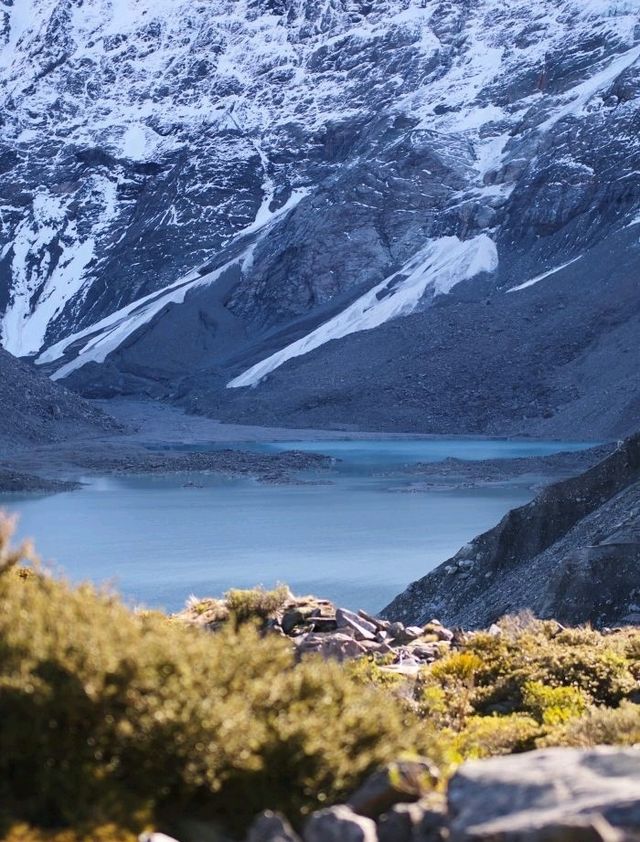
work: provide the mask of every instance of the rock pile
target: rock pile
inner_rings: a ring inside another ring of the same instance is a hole
[[[311,653],[342,661],[369,655],[385,656],[382,669],[410,676],[416,675],[421,667],[438,659],[456,643],[458,636],[435,619],[421,626],[406,626],[400,622],[392,622],[375,616],[363,610],[357,612],[337,607],[328,600],[314,597],[295,597],[289,592],[281,604],[261,618],[265,631],[285,636],[291,640],[300,657]],[[215,631],[233,615],[228,600],[193,600],[177,618]]]
[[[446,797],[434,791],[438,774],[428,761],[404,761],[392,764],[373,774],[345,804],[318,810],[311,815],[298,834],[284,817],[268,811],[257,817],[248,831],[246,842],[636,842],[640,837],[640,750],[607,747],[585,750],[558,748],[470,762],[463,765],[450,782]],[[146,838],[152,842],[165,842],[158,833]]]

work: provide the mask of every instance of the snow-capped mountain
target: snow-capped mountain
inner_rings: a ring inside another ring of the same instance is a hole
[[[16,355],[32,356],[51,374],[90,394],[144,391],[226,417],[317,423],[397,424],[408,429],[596,435],[622,432],[635,424],[640,403],[638,368],[640,237],[640,0],[204,0],[0,0],[2,131],[0,138],[0,309],[3,346]]]

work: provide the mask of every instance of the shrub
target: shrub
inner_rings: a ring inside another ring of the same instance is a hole
[[[462,728],[466,720],[474,711],[474,701],[476,693],[476,676],[483,666],[482,660],[472,652],[460,652],[451,654],[436,663],[423,675],[421,684],[418,689],[418,699],[422,715],[442,727]]]
[[[630,704],[640,670],[640,637],[635,629],[607,636],[589,629],[563,630],[525,615],[503,621],[501,634],[467,634],[460,651],[452,651],[424,669],[416,683],[383,670],[385,660],[369,657],[346,665],[309,658],[296,663],[291,642],[264,632],[264,622],[290,598],[289,589],[230,591],[223,600],[194,601],[190,611],[218,629],[214,635],[193,624],[190,616],[171,621],[157,611],[132,613],[113,595],[87,586],[73,588],[35,569],[18,567],[28,549],[10,550],[8,524],[0,522],[0,838],[16,842],[128,842],[142,826],[163,827],[179,836],[180,820],[220,823],[226,831],[240,832],[262,808],[280,810],[298,825],[312,809],[346,799],[369,771],[405,756],[427,755],[449,773],[462,760],[525,750],[541,745],[640,744],[640,705]],[[221,623],[228,610],[236,622]]]
[[[226,606],[238,623],[246,622],[253,619],[265,620],[280,610],[292,595],[286,585],[278,585],[274,590],[266,590],[260,587],[252,589],[232,589],[225,594]]]
[[[536,745],[536,738],[540,736],[541,730],[537,722],[532,718],[522,714],[513,714],[506,716],[475,716],[468,719],[462,731],[448,735],[450,758],[454,764],[467,760],[514,753],[518,753],[533,749]]]
[[[571,721],[563,727],[552,730],[539,741],[540,746],[555,746],[560,745],[576,747],[587,747],[602,745],[634,746],[640,744],[640,705],[623,702],[619,708],[591,708],[585,716]]]
[[[551,725],[556,725],[564,723],[583,714],[587,705],[584,692],[574,687],[549,687],[539,682],[528,682],[523,689],[523,707],[531,713],[540,724]]]
[[[289,643],[271,636],[262,637],[250,623],[236,630],[230,625],[214,635],[151,615],[132,614],[113,596],[85,586],[74,588],[39,573],[23,579],[12,569],[0,574],[0,809],[5,827],[17,820],[41,827],[91,828],[112,823],[134,829],[160,822],[169,828],[176,815],[213,818],[237,830],[263,808],[279,809],[295,819],[313,808],[346,797],[370,770],[422,745],[417,722],[391,695],[353,680],[339,664],[310,659],[296,665]]]
[[[582,694],[585,702],[606,705],[616,705],[635,689],[636,683],[629,660],[625,656],[623,643],[589,630],[578,629],[557,634],[555,624],[539,622],[513,634],[490,635],[482,633],[470,636],[464,645],[463,653],[454,654],[437,663],[430,673],[430,678],[444,687],[460,667],[462,655],[472,656],[474,661],[466,661],[468,674],[464,681],[466,687],[471,687],[470,704],[475,713],[506,713],[528,710],[524,697],[526,687],[531,684],[541,684],[549,688],[573,687]]]
[[[3,837],[3,842],[138,842],[138,835],[128,831],[117,825],[105,825],[91,829],[90,839],[85,835],[72,829],[56,830],[44,830],[40,828],[36,828],[24,823],[17,823],[10,828],[7,835]]]

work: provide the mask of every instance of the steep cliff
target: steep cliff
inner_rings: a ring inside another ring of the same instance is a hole
[[[436,615],[449,624],[478,627],[486,626],[505,614],[528,608],[543,619],[552,617],[570,624],[590,622],[601,627],[640,621],[640,434],[620,444],[613,454],[578,477],[549,486],[529,505],[510,511],[495,528],[480,536],[435,570],[411,585],[385,609],[385,616],[419,623]]]

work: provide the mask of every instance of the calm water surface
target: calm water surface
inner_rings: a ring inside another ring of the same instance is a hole
[[[514,485],[500,488],[438,490],[416,493],[397,493],[409,481],[398,472],[405,466],[419,462],[436,462],[451,456],[467,459],[509,458],[585,448],[584,443],[453,440],[283,442],[241,447],[271,451],[295,448],[328,454],[340,460],[332,469],[303,477],[332,484],[271,486],[248,479],[228,479],[213,475],[187,475],[87,478],[83,490],[46,497],[4,497],[1,504],[20,514],[20,536],[34,536],[41,556],[75,580],[112,581],[130,601],[173,610],[180,608],[189,594],[216,595],[231,587],[286,582],[297,592],[314,592],[351,607],[379,610],[412,580],[419,578],[480,532],[494,525],[510,508],[527,502],[533,495],[528,489]]]

